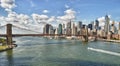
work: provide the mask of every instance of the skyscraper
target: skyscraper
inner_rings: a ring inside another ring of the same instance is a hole
[[[109,32],[109,25],[110,19],[107,14],[105,17],[105,34],[106,36]]]
[[[114,35],[117,31],[117,29],[115,25],[114,26],[115,22],[113,21],[110,27],[110,30]]]
[[[49,34],[54,34],[53,26],[51,25],[49,25]]]
[[[95,28],[95,26],[94,21],[91,22],[92,26],[92,30],[96,29]]]
[[[92,24],[88,24],[88,27],[91,31],[93,26]]]
[[[119,23],[119,31],[120,29],[120,21]]]
[[[62,34],[66,34],[66,31],[65,24],[62,24]]]
[[[79,21],[77,27],[77,31],[79,36],[81,33],[82,25],[82,21]]]
[[[78,28],[81,29],[82,27],[82,21],[79,21],[78,24]]]
[[[76,31],[77,33],[76,29],[75,24],[73,21],[71,26],[72,28],[72,35],[76,35]]]
[[[66,33],[67,35],[71,35],[71,21],[67,23]]]
[[[62,35],[62,24],[59,24],[58,30],[58,34],[61,35]]]
[[[95,20],[95,29],[98,30],[99,26],[99,21],[97,20]]]
[[[54,33],[52,31],[53,27],[49,24],[46,24],[43,29],[43,33],[45,34],[49,34]]]

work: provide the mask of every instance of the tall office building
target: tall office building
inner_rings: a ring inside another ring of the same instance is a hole
[[[95,20],[95,29],[98,30],[99,26],[99,21],[97,20]]]
[[[67,28],[71,28],[71,22],[68,22],[67,24]]]
[[[43,29],[44,30],[43,33],[45,34],[49,34],[49,26],[51,25],[47,24],[46,24]]]
[[[76,27],[74,22],[72,22],[71,25],[72,31],[72,35],[76,35],[76,31],[77,33],[76,28]]]
[[[53,26],[51,25],[49,25],[49,34],[54,34]]]
[[[46,34],[53,34],[54,33],[53,28],[53,26],[49,24],[46,24],[43,28],[43,33]]]
[[[67,24],[66,33],[67,35],[71,35],[71,22],[68,22]]]
[[[77,31],[79,36],[81,33],[82,25],[82,21],[79,21],[77,27]]]
[[[88,27],[91,31],[93,26],[92,24],[88,24]]]
[[[120,36],[120,23],[119,21],[118,29],[118,33]]]
[[[115,22],[113,21],[110,27],[110,30],[114,35],[117,31],[117,29],[115,25],[114,26]]]
[[[62,24],[59,24],[58,30],[58,34],[61,35],[62,35]]]
[[[79,21],[78,24],[78,29],[81,29],[82,27],[82,21]]]
[[[65,24],[62,24],[62,34],[66,34],[66,31]]]
[[[55,34],[58,34],[58,28],[55,29]]]
[[[110,19],[107,14],[105,17],[105,34],[106,36],[109,32],[109,25]]]
[[[120,21],[119,23],[119,27],[118,25],[120,31]]]
[[[94,21],[91,22],[92,26],[92,30],[95,28]]]

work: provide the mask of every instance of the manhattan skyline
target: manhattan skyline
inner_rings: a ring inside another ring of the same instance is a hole
[[[28,27],[32,29],[34,28],[32,27],[38,27],[34,29],[38,29],[42,26],[39,25],[42,23],[49,23],[58,26],[58,23],[62,23],[69,22],[71,20],[73,20],[75,22],[81,21],[86,24],[90,23],[90,22],[95,20],[98,19],[100,21],[104,21],[104,18],[103,18],[106,14],[109,15],[110,18],[116,22],[119,22],[120,20],[120,10],[119,6],[120,6],[119,2],[120,2],[119,0],[99,0],[101,1],[95,0],[90,0],[92,1],[84,0],[52,0],[0,0],[0,20],[1,25],[3,25],[9,22],[11,23],[18,24],[23,27]]]

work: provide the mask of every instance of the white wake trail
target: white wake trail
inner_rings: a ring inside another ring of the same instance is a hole
[[[88,47],[88,49],[94,51],[103,53],[112,55],[119,56],[120,56],[120,53],[109,51],[104,50],[100,49],[97,49]]]

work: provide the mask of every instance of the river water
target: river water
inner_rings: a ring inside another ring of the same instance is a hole
[[[120,66],[120,55],[115,55],[114,53],[120,54],[120,45],[119,43],[105,42],[98,41],[96,42],[92,42],[84,43],[78,40],[59,40],[49,39],[37,37],[15,37],[17,38],[13,38],[18,46],[12,50],[11,50],[4,52],[0,53],[0,66]],[[99,50],[98,51],[94,51],[87,48],[91,48]],[[102,51],[106,51],[106,53],[105,52],[103,53]],[[109,52],[113,52],[110,54]]]

